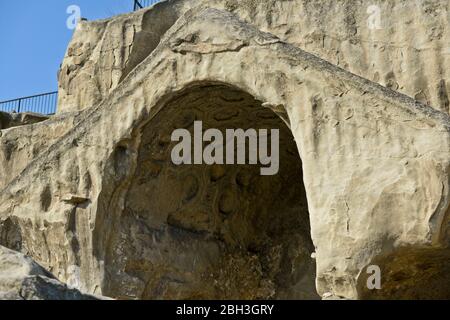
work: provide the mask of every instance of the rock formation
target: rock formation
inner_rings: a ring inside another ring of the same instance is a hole
[[[55,279],[51,274],[36,263],[32,259],[14,251],[5,248],[0,246],[0,300],[92,300],[99,299],[90,295],[85,295],[73,288],[71,288]]]
[[[291,299],[338,298],[448,298],[450,226],[449,205],[450,118],[448,113],[449,77],[449,4],[442,1],[381,1],[375,9],[370,1],[347,1],[168,0],[147,9],[101,21],[79,23],[59,73],[59,102],[57,115],[42,123],[0,130],[0,245],[26,253],[61,280],[84,292],[124,299],[232,298],[286,298]],[[202,120],[206,128],[278,128],[280,132],[280,173],[275,176],[260,176],[255,165],[174,165],[170,160],[172,130],[182,127],[191,131],[195,120]],[[382,290],[370,291],[365,285],[369,265],[378,265],[382,272]],[[380,21],[372,20],[373,10],[381,10]]]
[[[244,21],[276,36],[283,41],[289,43],[351,72],[405,94],[444,112],[449,112],[450,32],[448,26],[450,18],[449,2],[433,0],[382,0],[378,1],[360,0],[323,1],[318,0],[173,0],[159,2],[151,9],[141,10],[135,13],[101,21],[81,22],[69,46],[59,76],[59,111],[80,110],[95,105],[103,99],[140,63],[158,46],[160,40],[179,18],[190,9],[215,8],[232,12]]]
[[[44,115],[31,113],[8,113],[0,111],[0,130],[2,130],[18,126],[29,125],[47,120],[49,117]]]

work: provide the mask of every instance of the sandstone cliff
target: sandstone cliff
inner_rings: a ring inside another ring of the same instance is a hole
[[[435,1],[385,0],[374,2],[370,0],[345,0],[339,1],[299,0],[172,0],[159,3],[154,8],[141,10],[136,13],[94,22],[84,22],[80,24],[68,49],[60,72],[59,105],[60,112],[82,109],[96,104],[108,95],[125,77],[128,73],[154,50],[165,33],[185,12],[193,8],[214,7],[232,12],[245,21],[275,35],[284,41],[318,56],[353,73],[408,95],[439,110],[449,113],[450,84],[449,80],[450,60],[449,1]]]
[[[410,292],[403,298],[448,298],[448,248],[450,244],[449,187],[450,149],[450,118],[448,112],[448,55],[444,50],[449,40],[448,3],[437,1],[380,1],[382,29],[367,26],[367,2],[277,1],[163,1],[152,8],[102,21],[80,23],[70,44],[60,72],[59,114],[47,121],[0,131],[0,162],[0,245],[25,252],[60,279],[86,292],[127,299],[196,298],[399,298],[399,292]],[[254,166],[226,165],[186,167],[173,165],[171,133],[177,127],[192,131],[195,120],[202,120],[207,128],[278,128],[280,132],[280,175],[262,178]],[[366,291],[367,265],[378,264],[386,276],[385,291]],[[413,265],[412,272],[405,274],[404,264]],[[416,20],[408,19],[412,11]]]

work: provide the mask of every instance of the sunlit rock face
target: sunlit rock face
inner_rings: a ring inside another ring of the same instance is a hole
[[[126,299],[201,298],[431,298],[447,298],[445,287],[450,241],[450,119],[446,109],[448,55],[440,53],[448,43],[447,6],[438,1],[415,2],[412,8],[407,1],[380,1],[382,29],[368,27],[366,1],[355,2],[287,1],[165,1],[149,9],[97,22],[80,22],[60,71],[59,114],[44,122],[0,130],[0,245],[26,253],[58,278],[83,291]],[[171,158],[173,129],[192,129],[196,121],[203,121],[203,129],[280,129],[280,171],[274,176],[261,176],[261,165],[174,165]],[[367,268],[376,266],[381,270],[381,291],[367,291]],[[430,21],[430,27],[421,27],[422,21]],[[406,290],[404,296],[395,291],[399,288]],[[410,21],[412,12],[418,20]]]
[[[104,98],[141,62],[155,49],[166,32],[189,9],[216,8],[229,11],[262,30],[274,34],[284,41],[318,56],[353,73],[407,95],[444,112],[449,113],[450,77],[450,10],[448,1],[431,0],[384,0],[380,1],[364,0],[325,1],[295,0],[284,1],[274,0],[174,0],[160,2],[152,8],[98,22],[81,22],[68,48],[59,76],[59,112],[78,110],[93,106]]]

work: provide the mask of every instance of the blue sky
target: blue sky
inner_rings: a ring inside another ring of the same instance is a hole
[[[67,8],[72,5],[77,5],[81,11],[81,16],[91,20],[106,18],[118,14],[132,11],[133,0],[28,0],[22,1],[0,0],[0,101],[57,90],[57,71],[65,53],[66,48],[71,38],[73,31],[68,28],[66,22],[70,16],[67,12]]]

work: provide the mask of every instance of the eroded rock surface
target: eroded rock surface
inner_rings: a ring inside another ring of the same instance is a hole
[[[4,114],[8,120],[8,126],[0,130],[0,188],[2,188],[21,173],[33,159],[46,150],[56,141],[74,126],[78,124],[79,112],[74,112],[61,115],[52,116],[49,120],[47,116],[31,114],[31,118],[26,114]],[[26,123],[16,121],[12,119],[25,119]]]
[[[51,274],[31,259],[31,258],[19,253],[0,246],[0,300],[99,300],[96,297],[80,293],[77,289],[71,288],[60,282]]]
[[[448,41],[448,28],[444,23],[449,7],[438,1],[417,2],[417,7],[409,8],[406,1],[381,1],[379,5],[390,13],[382,18],[399,28],[388,27],[388,34],[369,33],[362,9],[348,2],[293,1],[198,1],[200,8],[181,0],[163,2],[150,9],[94,23],[80,22],[61,69],[59,118],[32,125],[1,131],[3,173],[0,188],[0,244],[27,253],[63,281],[85,292],[128,298],[316,298],[311,282],[314,276],[318,295],[327,298],[371,298],[361,285],[365,268],[378,260],[387,276],[387,290],[379,296],[393,298],[399,266],[391,257],[407,262],[417,258],[412,287],[407,276],[399,286],[407,290],[405,297],[424,297],[426,281],[437,293],[431,297],[445,297],[449,292],[438,287],[445,279],[447,249],[450,245],[449,183],[450,153],[450,118],[445,107],[448,56],[438,54]],[[167,138],[174,128],[190,128],[193,121],[202,119],[207,127],[280,127],[281,172],[278,176],[261,178],[253,166],[174,166],[168,156],[173,143]],[[420,27],[419,22],[389,18],[404,10],[414,11],[419,20],[431,21],[432,29]],[[418,42],[404,50],[402,26],[412,26]],[[286,23],[301,7],[301,23],[297,26]],[[426,92],[432,107],[422,104],[415,90]],[[430,266],[420,262],[425,256],[434,262]],[[430,49],[418,50],[420,43],[430,44]],[[409,67],[398,69],[400,62],[406,61]],[[158,30],[153,23],[166,19]],[[403,53],[407,59],[394,59]],[[316,56],[299,48],[304,46]],[[433,67],[423,66],[429,60]]]
[[[0,130],[8,129],[8,128],[32,124],[41,122],[46,120],[50,117],[44,115],[31,113],[8,113],[0,111]]]
[[[431,0],[383,0],[379,1],[365,0],[326,1],[314,0],[172,0],[159,3],[154,6],[131,14],[100,21],[80,23],[69,46],[60,72],[59,93],[59,112],[79,110],[100,102],[141,62],[155,49],[167,30],[186,12],[192,9],[198,11],[209,7],[228,11],[264,31],[272,33],[284,41],[318,56],[353,73],[408,95],[439,110],[449,113],[450,82],[449,78],[450,62],[450,5],[449,1]]]

